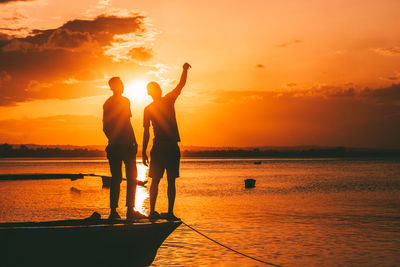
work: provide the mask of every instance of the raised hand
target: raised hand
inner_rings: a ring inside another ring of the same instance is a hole
[[[191,66],[189,63],[184,63],[183,68],[185,70],[189,70],[187,69],[192,67]]]

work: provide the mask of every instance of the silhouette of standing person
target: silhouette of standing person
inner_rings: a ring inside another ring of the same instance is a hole
[[[109,219],[119,219],[120,217],[117,210],[120,192],[120,184],[122,180],[122,163],[124,161],[127,180],[126,201],[127,211],[126,215],[127,219],[131,219],[143,217],[144,216],[134,210],[137,179],[137,171],[136,162],[137,144],[134,132],[130,120],[132,116],[130,106],[130,102],[128,98],[122,96],[124,89],[124,85],[119,77],[114,77],[109,80],[108,84],[113,92],[113,95],[107,99],[103,106],[103,130],[108,139],[108,144],[106,151],[112,177],[110,188],[110,214]]]
[[[163,97],[161,88],[159,84],[153,81],[147,85],[147,91],[154,101],[146,107],[144,111],[144,117],[143,124],[144,128],[143,145],[143,164],[148,166],[147,148],[150,135],[149,134],[150,123],[152,124],[154,133],[153,146],[150,153],[150,160],[149,175],[152,179],[150,191],[150,219],[156,219],[160,217],[159,213],[155,211],[155,206],[158,193],[158,186],[160,181],[166,169],[168,187],[167,191],[168,199],[168,214],[167,219],[172,220],[179,219],[174,216],[173,211],[176,193],[175,180],[179,176],[180,150],[178,144],[180,138],[176,118],[174,105],[177,98],[180,94],[182,89],[186,83],[188,67],[192,67],[186,62],[183,66],[183,70],[180,81],[176,88]]]

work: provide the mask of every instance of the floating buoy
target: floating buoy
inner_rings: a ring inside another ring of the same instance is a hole
[[[256,180],[254,179],[246,179],[245,182],[245,188],[254,188],[255,186],[255,184]]]
[[[81,192],[82,191],[74,187],[71,187],[70,190],[73,194],[74,193],[80,194]]]

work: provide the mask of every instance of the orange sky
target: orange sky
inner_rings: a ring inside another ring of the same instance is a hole
[[[68,0],[35,0],[31,1],[0,1],[0,142],[17,143],[93,145],[107,144],[101,126],[102,104],[111,93],[107,87],[107,80],[113,76],[120,76],[125,84],[125,95],[131,99],[133,114],[133,126],[140,143],[142,135],[142,121],[143,109],[151,100],[145,93],[145,83],[152,80],[159,81],[165,93],[176,85],[183,62],[188,61],[192,66],[186,87],[176,105],[177,114],[183,145],[220,146],[273,146],[316,145],[400,148],[400,29],[398,25],[398,13],[400,2],[396,0],[332,1],[317,0],[303,1],[188,1]]]

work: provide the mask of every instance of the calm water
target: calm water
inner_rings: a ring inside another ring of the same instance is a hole
[[[237,250],[266,261],[285,266],[400,266],[400,162],[396,160],[342,160],[334,159],[296,160],[262,160],[262,165],[255,165],[253,160],[187,160],[182,161],[181,176],[177,182],[176,214],[189,224],[219,241]],[[108,213],[108,189],[103,189],[100,178],[88,177],[82,180],[12,181],[0,181],[0,221],[33,221],[88,217],[94,210],[106,217]],[[261,266],[261,264],[233,253],[210,242],[182,225],[161,245],[153,266]],[[107,162],[103,159],[71,159],[51,160],[14,159],[0,161],[0,173],[92,173],[109,175]],[[137,193],[137,207],[144,213],[148,212],[148,193],[146,188],[140,187]],[[157,211],[167,211],[166,189],[166,180],[161,181]],[[244,181],[247,177],[257,179],[255,189],[244,189]],[[124,205],[125,186],[123,182],[120,203],[121,214],[125,214]],[[139,179],[146,180],[146,168],[139,163]]]

